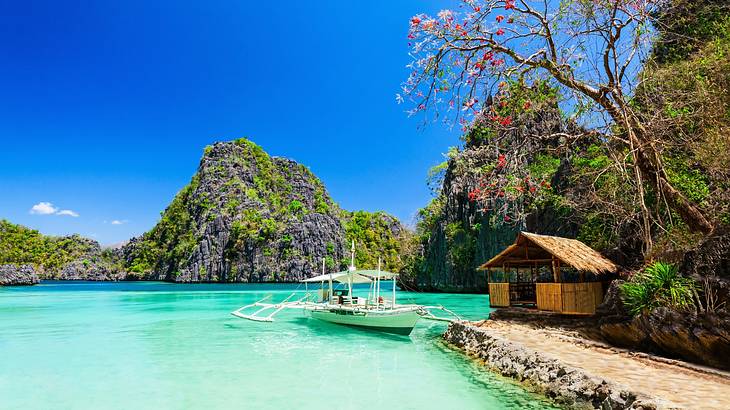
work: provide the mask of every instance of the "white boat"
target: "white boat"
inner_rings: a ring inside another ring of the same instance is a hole
[[[354,243],[351,267],[346,271],[320,275],[300,281],[305,284],[305,296],[295,301],[290,301],[297,293],[293,293],[283,301],[278,303],[266,303],[268,297],[254,303],[242,307],[231,313],[235,316],[248,320],[269,322],[273,321],[276,314],[285,309],[300,309],[308,313],[312,318],[338,324],[403,335],[409,335],[420,319],[444,321],[461,320],[456,314],[441,306],[428,306],[413,304],[396,304],[396,286],[397,274],[380,270],[357,270],[354,266]],[[370,285],[367,297],[353,296],[353,285],[365,283]],[[386,299],[381,291],[382,280],[392,281],[391,299]],[[319,283],[320,287],[316,296],[310,293],[307,285],[312,283]],[[448,317],[434,315],[434,310],[446,313]],[[347,285],[345,289],[335,289],[333,284]]]

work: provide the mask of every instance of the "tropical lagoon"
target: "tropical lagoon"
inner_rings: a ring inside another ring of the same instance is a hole
[[[44,282],[32,287],[0,287],[0,395],[3,409],[72,408],[76,409],[243,408],[273,409],[288,408],[310,408],[355,409],[364,407],[410,409],[454,408],[465,409],[535,409],[554,408],[548,401],[489,371],[443,344],[441,336],[447,326],[441,323],[421,321],[409,337],[392,336],[314,320],[297,311],[281,312],[273,323],[258,323],[234,318],[228,312],[271,294],[273,300],[282,300],[294,291],[304,295],[304,288],[289,284],[172,284],[160,282]],[[485,318],[489,312],[488,295],[410,293],[398,291],[398,300],[424,304],[443,304],[469,319]],[[354,293],[367,292],[365,287]]]

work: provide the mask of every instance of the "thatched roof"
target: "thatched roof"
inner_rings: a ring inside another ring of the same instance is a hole
[[[489,268],[501,267],[505,265],[513,267],[529,267],[537,265],[549,265],[553,257],[558,259],[561,264],[571,266],[579,271],[591,272],[597,274],[615,272],[619,269],[614,263],[604,257],[598,252],[578,240],[537,234],[520,231],[514,243],[484,264],[479,267],[480,271]]]

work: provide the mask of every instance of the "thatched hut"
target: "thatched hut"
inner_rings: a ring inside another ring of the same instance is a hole
[[[494,307],[503,307],[519,305],[532,305],[542,310],[568,314],[594,314],[596,308],[603,300],[604,287],[601,279],[607,274],[616,273],[619,267],[579,240],[521,232],[513,244],[479,267],[480,270],[486,270],[489,284],[490,304]]]

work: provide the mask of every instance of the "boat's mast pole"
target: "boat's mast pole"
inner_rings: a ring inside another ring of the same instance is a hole
[[[356,269],[354,262],[355,254],[355,247],[354,240],[352,240],[351,245],[351,264],[349,270],[348,278],[349,294],[350,299],[351,301],[353,297],[352,284],[352,277],[353,273]]]
[[[377,293],[376,300],[378,301],[378,305],[379,305],[380,297],[380,285],[381,265],[381,259],[379,256],[378,263],[378,270],[376,280],[376,285]]]
[[[331,288],[333,287],[332,282],[332,272],[330,272],[329,277],[328,286],[329,284],[328,297],[328,301],[331,305],[333,289]],[[325,273],[325,258],[323,258],[323,266],[322,264],[323,276]]]
[[[396,277],[395,274],[392,278],[393,283],[392,284],[392,309],[396,308],[395,307],[396,301]]]

